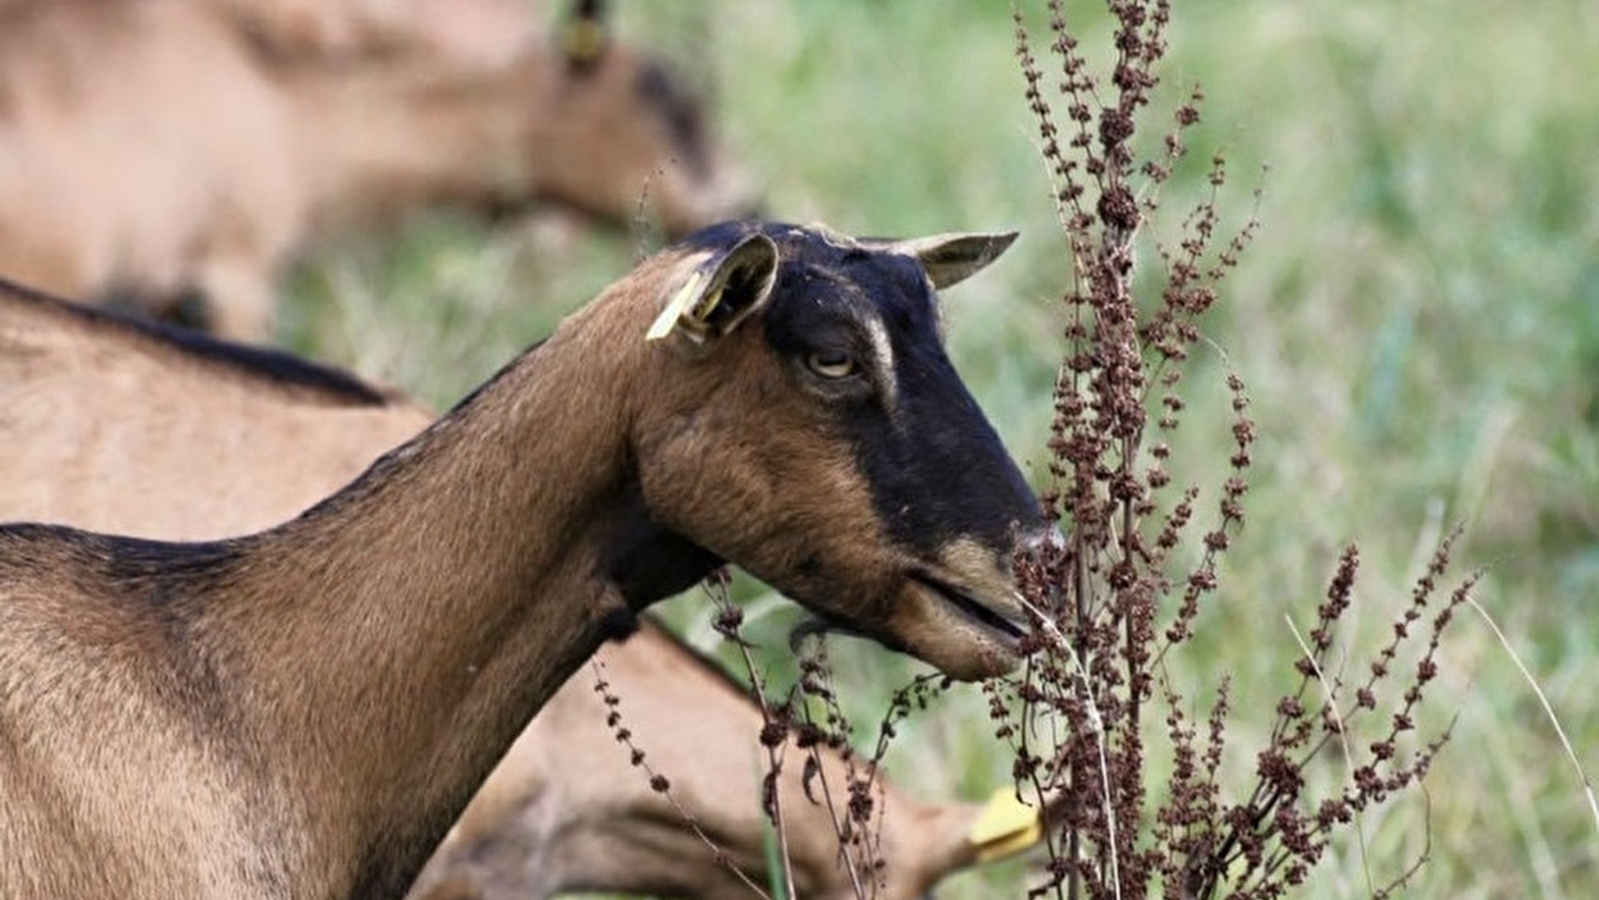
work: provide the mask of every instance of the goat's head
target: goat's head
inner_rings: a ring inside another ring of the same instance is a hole
[[[742,567],[808,606],[827,623],[908,651],[956,677],[979,678],[1013,666],[1023,617],[1009,567],[1014,545],[1040,527],[1039,504],[945,354],[935,288],[950,286],[985,266],[1009,245],[1015,235],[946,235],[910,241],[855,240],[820,229],[736,222],[708,229],[684,241],[666,278],[665,306],[649,332],[659,394],[640,410],[635,454],[645,502],[655,521]]]
[[[542,194],[612,221],[631,222],[641,210],[671,235],[681,235],[723,219],[748,214],[755,200],[748,176],[714,139],[704,100],[663,62],[639,50],[611,40],[599,4],[582,3],[558,32],[559,61],[551,61],[560,71],[551,71],[545,134],[540,134],[536,148]]]

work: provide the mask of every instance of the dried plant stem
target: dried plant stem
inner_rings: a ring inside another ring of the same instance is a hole
[[[785,899],[793,900],[795,883],[788,834],[782,811],[782,799],[778,775],[782,767],[782,742],[771,743],[762,741],[767,757],[766,782],[770,790],[762,793],[768,798],[770,805],[767,811],[774,828],[782,869],[782,883]],[[775,726],[771,707],[765,694],[764,681],[759,675],[747,642],[737,639],[736,628],[742,614],[728,597],[725,573],[706,580],[712,599],[721,610],[718,630],[726,625],[734,632],[731,636],[738,647],[763,721],[763,730]]]
[[[1285,613],[1284,622],[1314,672],[1315,681],[1321,687],[1326,708],[1330,710],[1338,723],[1335,733],[1343,749],[1343,759],[1351,781],[1355,778],[1355,751],[1349,739],[1349,730],[1344,720],[1337,710],[1336,682],[1328,679],[1322,670],[1314,652],[1290,617]],[[1370,865],[1369,847],[1365,833],[1363,811],[1357,809],[1354,813],[1354,826],[1362,869],[1368,895],[1376,896],[1375,880]]]
[[[1077,676],[1099,758],[1098,774],[1101,786],[1101,799],[1111,848],[1118,846],[1117,839],[1116,815],[1112,797],[1110,768],[1105,745],[1105,723],[1093,697],[1091,676],[1072,646],[1067,641],[1055,622],[1024,597],[1018,597],[1019,602],[1034,617],[1034,626],[1048,636],[1056,649],[1065,655],[1072,665]],[[1109,855],[1110,878],[1114,897],[1118,900],[1122,897],[1118,854],[1112,851]],[[1079,888],[1078,882],[1074,879],[1068,884],[1068,897],[1077,897]],[[1074,860],[1081,847],[1074,843],[1071,849]],[[1042,808],[1044,796],[1040,789],[1038,798]]]
[[[710,852],[714,861],[735,876],[757,896],[769,900],[773,899],[729,859],[721,847],[704,829],[693,813],[683,806],[671,790],[668,778],[655,770],[648,760],[646,753],[633,742],[631,730],[624,726],[619,708],[621,700],[610,692],[608,681],[604,677],[604,663],[595,658],[590,664],[595,680],[594,688],[608,708],[608,724],[617,740],[630,752],[633,764],[644,771],[653,790],[662,795],[681,819]]]
[[[827,777],[820,753],[821,741],[809,743],[808,749],[810,770],[817,774],[827,812],[837,841],[838,857],[850,880],[853,897],[863,900],[869,895],[859,873],[868,866],[870,859],[857,859],[851,852],[853,831],[847,811],[841,811],[835,799],[832,783]],[[816,677],[824,677],[828,674],[824,664],[818,660],[807,657],[806,670]],[[811,718],[809,706],[802,706],[806,716],[806,724],[815,728],[816,724]],[[880,743],[878,757],[886,748],[886,735]],[[862,852],[870,857],[870,847],[863,845]],[[827,688],[822,688],[823,697],[831,696]],[[802,690],[809,681],[802,678]],[[819,735],[820,729],[816,728],[811,736]],[[842,716],[835,708],[833,714]]]
[[[860,880],[856,861],[850,856],[847,820],[841,816],[835,803],[830,781],[824,776],[819,779],[823,796],[823,801],[833,825],[835,834],[839,838],[838,845],[839,857],[851,881],[852,894],[857,898],[863,898],[867,896],[865,889]],[[821,765],[820,750],[814,745],[809,751],[812,762],[820,770]]]
[[[1204,603],[1217,592],[1221,559],[1242,529],[1255,433],[1243,380],[1227,372],[1232,450],[1221,473],[1216,522],[1198,536],[1197,563],[1179,568],[1173,551],[1193,535],[1198,485],[1170,489],[1169,459],[1186,400],[1177,390],[1194,348],[1208,342],[1197,326],[1258,229],[1253,215],[1230,237],[1221,234],[1218,200],[1227,181],[1226,161],[1212,156],[1206,194],[1181,221],[1174,241],[1156,232],[1162,188],[1186,154],[1185,134],[1199,121],[1197,85],[1179,100],[1157,146],[1136,138],[1150,111],[1171,23],[1171,0],[1103,0],[1110,22],[1108,67],[1096,69],[1067,18],[1065,0],[1047,0],[1048,56],[1060,69],[1046,80],[1019,5],[1013,6],[1017,53],[1063,240],[1064,351],[1054,384],[1046,516],[1070,528],[1066,540],[1015,560],[1035,629],[1026,646],[1035,653],[1014,693],[1021,706],[1019,732],[998,707],[999,735],[1015,739],[1017,782],[1057,791],[1067,806],[1050,841],[1049,883],[1034,891],[1080,900],[1144,900],[1157,890],[1168,900],[1278,900],[1304,881],[1336,827],[1355,822],[1368,892],[1378,896],[1361,814],[1419,782],[1448,732],[1411,754],[1400,749],[1428,685],[1436,676],[1440,637],[1476,581],[1468,578],[1445,602],[1433,603],[1454,536],[1441,544],[1364,677],[1326,671],[1328,653],[1351,600],[1358,555],[1352,547],[1343,554],[1312,633],[1299,635],[1298,686],[1282,698],[1244,803],[1220,800],[1228,700],[1225,680],[1201,733],[1167,667],[1168,651],[1194,638]],[[1348,779],[1334,795],[1314,803],[1306,794],[1308,768],[1317,755],[1340,744],[1348,761]],[[1153,789],[1147,756],[1155,748],[1170,751],[1174,772]],[[1378,686],[1402,690],[1386,726],[1374,714]],[[1043,719],[1064,725],[1053,750],[1035,747]],[[1422,653],[1412,670],[1397,655],[1414,637]],[[1166,719],[1162,734],[1146,734],[1144,717],[1158,710]],[[1140,253],[1159,266],[1135,279]],[[1357,737],[1356,726],[1379,731],[1373,742]]]

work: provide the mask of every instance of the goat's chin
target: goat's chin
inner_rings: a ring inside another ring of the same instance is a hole
[[[907,651],[952,677],[964,681],[974,681],[1005,674],[1015,669],[1020,659],[1019,645],[1028,630],[1005,610],[1015,604],[1006,600],[1004,607],[992,599],[980,598],[934,576],[918,573],[907,577],[900,604],[908,623],[898,633]]]

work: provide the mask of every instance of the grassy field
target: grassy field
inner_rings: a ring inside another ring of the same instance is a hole
[[[1353,660],[1379,640],[1442,531],[1465,523],[1456,571],[1487,567],[1479,598],[1546,691],[1585,767],[1599,769],[1599,368],[1599,112],[1591,91],[1599,72],[1599,7],[1584,2],[1244,0],[1178,6],[1164,96],[1175,99],[1197,80],[1209,95],[1191,142],[1196,163],[1223,150],[1234,178],[1223,207],[1247,216],[1251,189],[1263,182],[1262,231],[1204,325],[1208,344],[1185,384],[1190,408],[1174,458],[1178,477],[1215,490],[1228,452],[1226,370],[1247,381],[1260,434],[1247,519],[1197,643],[1175,665],[1196,689],[1231,671],[1238,689],[1230,767],[1244,777],[1296,651],[1288,620],[1305,629],[1342,545],[1358,541],[1365,561],[1357,621],[1346,637]],[[875,235],[1019,227],[1024,236],[1010,255],[979,278],[948,293],[953,357],[1017,457],[1041,471],[1067,264],[1015,59],[1007,4],[992,1],[619,4],[625,34],[662,44],[716,91],[721,128],[762,179],[773,216]],[[1467,617],[1448,636],[1433,725],[1454,721],[1454,739],[1428,778],[1427,801],[1410,797],[1363,821],[1364,853],[1352,833],[1322,865],[1305,897],[1359,897],[1427,852],[1431,861],[1410,883],[1416,897],[1599,897],[1599,834],[1580,781],[1518,669],[1481,619]],[[357,241],[330,248],[296,274],[281,334],[293,345],[448,405],[630,265],[636,242],[625,233],[566,236],[544,223],[491,231],[442,216],[410,224],[397,244]],[[889,757],[892,775],[927,796],[981,796],[1010,771],[975,690],[956,689],[907,727]],[[862,722],[918,665],[838,641],[832,654]],[[746,584],[754,626],[780,679],[793,609]],[[941,897],[1022,896],[1019,864],[957,878]],[[1205,189],[1198,164],[1166,187],[1167,230]],[[670,616],[704,647],[714,645],[703,601],[688,597],[668,604]],[[1071,4],[1086,42],[1105,39],[1104,22],[1092,4]]]

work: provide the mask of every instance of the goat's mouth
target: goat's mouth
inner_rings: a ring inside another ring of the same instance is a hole
[[[1002,613],[978,599],[968,592],[925,571],[918,570],[909,573],[909,579],[943,602],[971,624],[994,637],[1000,643],[1013,651],[1017,651],[1020,641],[1030,633],[1024,624]]]

